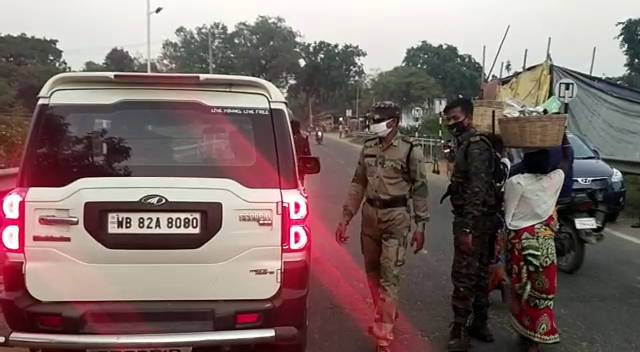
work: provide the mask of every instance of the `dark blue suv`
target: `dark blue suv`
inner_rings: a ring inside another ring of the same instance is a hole
[[[610,166],[600,158],[598,151],[581,138],[573,134],[567,134],[573,149],[575,158],[573,166],[573,178],[574,176],[573,190],[574,194],[579,193],[583,193],[589,190],[595,190],[604,191],[604,200],[608,208],[609,214],[609,221],[615,221],[625,206],[626,192],[622,173],[618,170]]]

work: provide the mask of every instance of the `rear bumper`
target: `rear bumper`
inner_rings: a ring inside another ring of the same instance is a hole
[[[21,263],[9,262],[4,264],[5,290],[0,299],[4,315],[11,332],[0,337],[0,343],[7,346],[52,349],[98,349],[114,347],[163,347],[185,347],[296,343],[306,335],[306,311],[309,267],[306,261],[284,263],[286,275],[279,292],[269,299],[250,301],[176,301],[136,302],[41,302],[32,297],[25,289]],[[260,319],[254,324],[236,325],[236,315],[241,313],[259,313]],[[42,326],[38,317],[43,317],[55,317],[62,324],[55,327]]]
[[[21,347],[47,349],[61,349],[82,350],[91,349],[142,348],[165,347],[196,347],[219,346],[282,343],[294,342],[299,332],[293,327],[282,328],[243,330],[169,334],[110,335],[49,334],[14,332],[4,339],[3,345],[13,347]]]

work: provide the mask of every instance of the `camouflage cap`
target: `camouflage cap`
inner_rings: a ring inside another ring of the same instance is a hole
[[[391,101],[382,101],[374,104],[371,108],[371,113],[373,120],[385,120],[391,118],[401,118],[401,109],[399,105]]]

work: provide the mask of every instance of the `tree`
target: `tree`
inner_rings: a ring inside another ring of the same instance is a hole
[[[105,67],[101,64],[97,63],[93,61],[89,61],[85,62],[84,67],[81,71],[90,72],[98,72],[107,71]]]
[[[230,50],[230,41],[228,27],[222,23],[218,22],[211,23],[213,24],[199,26],[192,30],[184,27],[179,27],[175,33],[177,39],[175,41],[169,40],[164,41],[159,61],[160,70],[170,72],[197,73],[209,73],[209,47],[211,46],[212,58],[211,62],[214,73],[232,73],[232,54]]]
[[[508,75],[510,75],[512,71],[512,64],[510,60],[507,60],[507,61],[505,65],[505,71],[506,71]]]
[[[114,47],[105,57],[103,65],[107,71],[116,72],[133,72],[137,70],[138,64],[137,60],[127,51],[122,48]]]
[[[617,38],[620,42],[620,46],[627,58],[625,65],[628,72],[620,79],[626,84],[632,87],[640,88],[640,18],[626,20],[626,21],[617,23],[617,25],[620,29],[620,32]]]
[[[407,67],[400,66],[388,71],[384,72],[374,79],[372,87],[374,93],[377,98],[381,100],[391,100],[405,107],[416,104],[424,104],[428,99],[437,97],[442,94],[442,90],[433,78],[428,75],[425,71],[416,67]]]
[[[51,39],[30,37],[25,34],[15,35],[6,35],[0,36],[0,102],[0,112],[14,112],[18,109],[31,112],[36,102],[38,92],[44,83],[53,75],[68,70],[68,66],[62,57],[62,51],[57,47],[58,41]]]
[[[295,83],[289,88],[289,95],[299,106],[300,111],[305,111],[307,116],[313,115],[314,104],[324,109],[339,110],[350,107],[358,90],[363,87],[364,71],[361,61],[366,55],[365,51],[354,45],[349,44],[341,45],[322,41],[311,43],[305,43],[299,48],[301,66],[295,75]]]
[[[403,65],[422,69],[438,83],[444,90],[446,97],[450,99],[462,95],[466,97],[475,97],[479,91],[482,71],[482,67],[471,55],[465,54],[460,54],[456,47],[448,44],[435,46],[423,40],[419,45],[408,49],[404,58]]]
[[[254,23],[242,22],[236,25],[235,29],[231,36],[231,49],[235,72],[246,75],[258,77],[271,81],[279,87],[286,89],[292,81],[299,66],[300,53],[298,51],[300,35],[286,24],[285,20],[280,17],[259,16]]]
[[[176,30],[177,41],[167,40],[163,43],[162,53],[160,57],[160,68],[165,71],[174,72],[197,73],[209,73],[210,61],[209,55],[211,47],[211,64],[214,73],[247,75],[262,78],[272,82],[281,88],[286,89],[293,79],[295,73],[299,67],[298,60],[299,34],[286,24],[283,18],[259,16],[254,23],[242,22],[236,25],[234,31],[230,33],[227,26],[218,22],[197,27],[193,30],[181,27]]]

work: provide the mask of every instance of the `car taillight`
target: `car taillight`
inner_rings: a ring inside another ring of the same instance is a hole
[[[236,315],[235,323],[237,328],[242,326],[258,324],[260,323],[262,319],[262,315],[259,313],[240,313]]]
[[[308,224],[308,220],[309,210],[307,198],[298,191],[287,191],[283,193],[282,214],[283,223],[282,224],[282,246],[284,252],[300,252],[306,250],[310,243],[310,232]]]
[[[8,193],[2,200],[2,217],[0,223],[0,231],[3,247],[5,251],[15,253],[22,253],[24,248],[24,235],[25,201],[27,190],[18,188]]]
[[[64,326],[64,320],[62,316],[56,315],[38,315],[35,320],[38,327],[42,329],[51,330],[61,330]]]

